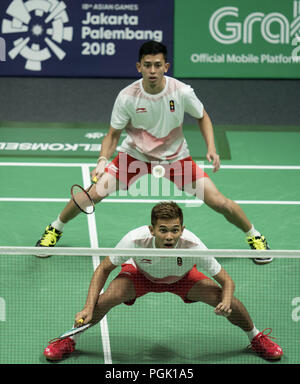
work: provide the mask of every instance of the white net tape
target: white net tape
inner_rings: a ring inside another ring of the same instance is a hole
[[[143,256],[172,257],[196,257],[207,256],[209,255],[218,258],[228,258],[232,257],[241,258],[256,258],[260,257],[285,258],[300,258],[300,250],[260,250],[230,249],[207,249],[203,250],[195,249],[169,249],[147,248],[132,248],[128,249],[116,248],[96,248],[74,247],[24,247],[0,246],[0,255],[20,255],[59,256],[108,256],[113,255],[133,257]]]

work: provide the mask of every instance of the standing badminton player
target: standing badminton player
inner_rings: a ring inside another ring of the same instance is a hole
[[[151,226],[143,226],[133,230],[123,237],[116,247],[121,248],[141,248],[141,256],[131,258],[119,256],[108,256],[102,261],[93,274],[84,308],[75,317],[75,325],[96,324],[114,307],[120,304],[133,305],[138,298],[150,292],[162,293],[167,292],[178,295],[186,303],[203,302],[213,307],[216,315],[223,316],[232,324],[244,331],[249,338],[252,350],[261,357],[270,360],[279,360],[283,354],[282,348],[267,336],[271,333],[260,332],[254,325],[246,308],[234,295],[235,283],[214,257],[210,256],[201,256],[197,258],[183,257],[159,257],[143,256],[142,248],[162,248],[191,249],[205,249],[204,245],[199,238],[183,227],[183,214],[181,209],[175,202],[161,202],[153,207],[151,214]],[[54,339],[44,350],[44,354],[48,360],[59,360],[75,350],[75,344],[78,340],[79,334],[71,337]],[[110,274],[116,267],[122,265],[121,271],[104,292],[100,294]],[[212,276],[213,280],[198,270],[203,271]]]
[[[167,49],[162,43],[150,41],[143,44],[139,51],[139,57],[136,67],[142,78],[136,81],[121,91],[117,97],[113,109],[109,131],[103,140],[100,154],[96,168],[92,171],[92,177],[96,176],[100,180],[90,189],[90,196],[96,204],[117,190],[127,188],[140,177],[152,171],[155,163],[162,163],[167,172],[164,176],[176,184],[178,188],[196,196],[215,211],[222,214],[227,220],[241,230],[246,235],[246,240],[251,248],[260,250],[269,249],[266,239],[254,226],[249,220],[239,205],[222,194],[208,176],[192,159],[184,136],[183,127],[184,112],[195,118],[207,147],[206,159],[213,164],[213,172],[219,171],[220,165],[219,156],[216,152],[212,123],[200,100],[196,96],[192,88],[184,83],[166,75],[170,65],[167,60]],[[49,225],[36,245],[46,247],[53,247],[61,237],[64,225],[81,212],[72,199],[53,222]],[[128,136],[123,140],[118,155],[107,165],[108,159],[112,157],[117,147],[120,136],[124,129]],[[262,264],[271,262],[272,258],[268,257],[252,259],[257,263]]]

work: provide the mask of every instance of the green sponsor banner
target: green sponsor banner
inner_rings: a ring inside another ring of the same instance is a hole
[[[64,157],[72,158],[85,157],[90,158],[96,161],[100,151],[102,141],[107,132],[107,125],[103,124],[59,123],[41,123],[5,122],[0,122],[0,162],[2,157],[47,157],[51,158]]]
[[[300,78],[300,0],[254,0],[250,1],[232,0],[212,0],[208,1],[192,0],[175,0],[175,27],[174,50],[174,76],[179,77],[244,78]]]
[[[66,123],[14,122],[0,122],[0,162],[2,157],[19,157],[72,158],[90,158],[92,162],[96,162],[100,152],[103,139],[108,131],[109,124],[103,123]],[[191,154],[195,159],[201,159],[205,158],[206,152],[206,147],[198,130],[192,125],[185,125],[185,131]],[[116,155],[120,145],[128,133],[122,132],[117,149],[114,155]]]

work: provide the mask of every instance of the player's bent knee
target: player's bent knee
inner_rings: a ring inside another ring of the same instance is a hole
[[[107,173],[105,173],[97,183],[94,188],[92,197],[95,203],[99,202],[112,193],[118,190],[119,186],[119,184],[115,177]]]
[[[97,304],[101,305],[104,303],[108,303],[109,305],[113,306],[129,301],[133,300],[136,296],[135,291],[133,284],[130,279],[124,276],[119,276],[113,280],[107,289],[100,297]]]
[[[106,308],[111,308],[124,302],[124,298],[127,296],[121,292],[114,291],[116,292],[105,292],[101,295],[100,295],[97,303],[97,307],[101,308],[105,307]]]
[[[212,199],[208,199],[208,200],[204,202],[219,213],[223,214],[224,215],[231,214],[232,212],[232,207],[231,200],[221,195],[222,196],[216,196],[216,197]]]
[[[187,295],[187,299],[191,300],[192,301],[198,301],[203,302],[212,306],[216,306],[220,301],[222,296],[222,290],[213,280],[209,279],[205,279],[196,283],[190,290]]]

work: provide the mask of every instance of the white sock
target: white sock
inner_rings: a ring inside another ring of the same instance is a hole
[[[253,223],[251,228],[247,233],[246,231],[246,236],[249,237],[261,236],[261,233],[256,230],[253,225]]]
[[[254,325],[254,327],[251,331],[247,332],[246,333],[251,343],[252,339],[260,332]]]
[[[51,223],[51,226],[58,230],[59,231],[63,231],[63,230],[65,223],[64,223],[61,221],[59,215],[58,218],[54,221]]]

